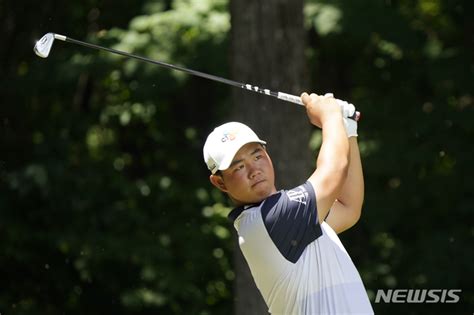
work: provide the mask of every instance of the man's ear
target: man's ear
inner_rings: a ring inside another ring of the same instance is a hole
[[[226,193],[227,193],[227,189],[222,177],[218,175],[211,174],[209,178],[211,183],[220,190]]]

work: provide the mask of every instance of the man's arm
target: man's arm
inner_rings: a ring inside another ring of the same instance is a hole
[[[356,137],[349,138],[350,148],[350,156],[348,174],[343,186],[336,200],[332,206],[326,221],[336,233],[340,233],[352,227],[360,218],[364,195],[364,183],[362,167],[360,155]]]
[[[309,179],[315,191],[318,219],[321,224],[326,217],[330,208],[339,194],[346,179],[348,169],[349,153],[349,144],[346,132],[344,127],[341,109],[333,97],[326,97],[303,93],[302,100],[306,107],[308,117],[312,124],[322,128],[322,143],[316,163],[316,169]]]

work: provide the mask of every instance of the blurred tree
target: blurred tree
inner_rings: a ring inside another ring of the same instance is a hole
[[[305,51],[305,36],[303,24],[303,1],[259,1],[249,0],[247,1],[231,1],[230,6],[232,26],[231,30],[232,52],[232,77],[239,81],[271,89],[299,95],[306,85]],[[268,142],[268,148],[275,167],[277,187],[288,188],[304,182],[307,178],[314,160],[308,148],[309,137],[311,128],[304,110],[296,105],[240,90],[233,90],[233,104],[230,120],[242,121],[250,126],[264,139]],[[234,257],[236,273],[235,296],[235,314],[263,314],[268,310],[252,279],[249,269],[239,249],[236,241],[234,241]]]
[[[81,47],[57,42],[48,60],[38,59],[32,52],[33,40],[47,31],[56,31],[73,37],[226,76],[226,35],[230,25],[225,1],[177,1],[137,2],[127,8],[120,4],[67,2],[60,10],[51,2],[42,3],[40,12],[24,9],[21,4],[9,4],[6,13],[7,35],[14,43],[0,47],[5,72],[2,81],[1,135],[2,151],[0,209],[0,229],[3,254],[0,258],[1,277],[4,290],[0,291],[1,313],[94,314],[143,314],[161,312],[168,314],[205,314],[226,312],[234,273],[231,268],[229,238],[221,196],[210,189],[206,179],[207,171],[203,165],[200,140],[213,113],[226,98],[227,90],[221,85],[168,70]]]

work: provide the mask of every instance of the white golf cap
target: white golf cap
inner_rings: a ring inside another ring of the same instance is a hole
[[[203,148],[204,160],[212,174],[214,174],[219,170],[226,170],[230,165],[235,155],[241,147],[248,143],[257,142],[257,143],[266,144],[266,142],[261,140],[255,133],[253,130],[244,124],[237,122],[229,122],[215,128],[209,135]]]

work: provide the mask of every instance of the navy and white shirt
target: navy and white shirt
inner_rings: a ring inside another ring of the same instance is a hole
[[[239,235],[239,245],[248,264],[255,282],[272,314],[292,315],[333,314],[373,314],[364,286],[357,270],[334,230],[325,222],[319,224],[317,213],[315,192],[311,183],[307,182],[291,190],[283,190],[267,198],[259,204],[236,208],[229,215]]]

